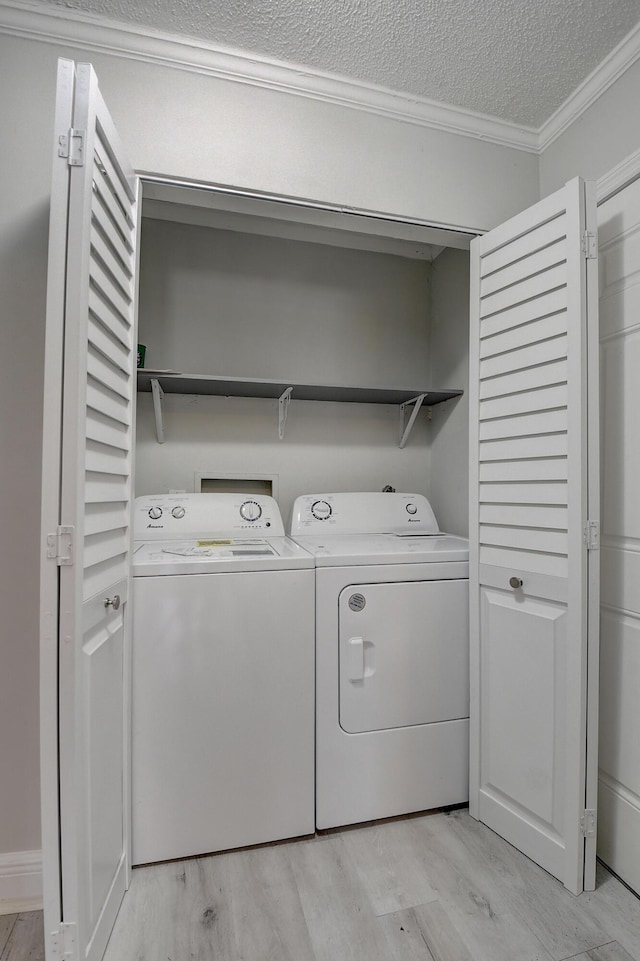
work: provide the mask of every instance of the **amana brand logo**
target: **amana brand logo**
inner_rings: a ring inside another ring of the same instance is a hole
[[[147,523],[147,528],[152,528],[163,529],[163,525],[161,524],[153,524],[149,523],[148,525]]]

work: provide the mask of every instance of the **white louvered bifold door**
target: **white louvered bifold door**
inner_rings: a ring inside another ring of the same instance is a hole
[[[588,549],[585,536],[588,521],[598,521],[597,366],[597,263],[595,257],[595,206],[589,186],[577,180],[472,244],[470,387],[470,502],[471,736],[470,811],[564,883],[574,893],[593,886],[595,877],[595,838],[585,839],[595,821],[596,737],[591,736],[596,722],[597,692],[598,603],[597,550]]]
[[[66,553],[66,529],[71,535],[70,560],[59,565],[60,612],[59,629],[59,760],[61,883],[61,914],[56,953],[51,930],[46,932],[48,957],[66,957],[64,950],[78,952],[72,957],[101,959],[128,880],[128,738],[130,522],[136,347],[136,254],[138,227],[138,181],[125,158],[90,64],[75,66],[72,132],[67,136],[68,200],[64,293],[60,492],[61,555]]]

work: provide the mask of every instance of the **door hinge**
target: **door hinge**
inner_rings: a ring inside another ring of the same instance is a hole
[[[586,521],[584,532],[584,538],[586,546],[588,550],[598,550],[600,546],[600,525],[598,521],[592,520]]]
[[[590,838],[595,837],[596,831],[596,813],[594,809],[587,809],[580,815],[580,833],[586,838]]]
[[[47,551],[46,555],[48,559],[56,560],[58,566],[73,566],[73,542],[74,528],[71,526],[58,526],[56,532],[47,535]]]
[[[67,134],[61,134],[58,138],[58,156],[67,159],[68,166],[83,166],[85,161],[84,155],[85,139],[85,131],[70,128]]]
[[[595,232],[585,230],[582,235],[581,249],[586,259],[597,259],[597,236]]]
[[[51,936],[52,958],[56,961],[79,961],[79,956],[77,936],[77,923],[65,923],[61,922],[57,931],[52,932]]]

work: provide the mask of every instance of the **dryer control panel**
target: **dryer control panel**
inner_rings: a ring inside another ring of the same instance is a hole
[[[332,534],[384,533],[404,535],[425,535],[438,533],[439,529],[435,516],[427,498],[420,494],[389,492],[337,493],[311,494],[299,496],[294,503],[290,533],[292,536],[315,533],[321,530],[328,531]]]
[[[166,540],[175,537],[185,539],[205,537],[244,536],[284,536],[284,527],[278,505],[272,497],[260,494],[248,495],[229,493],[185,493],[168,495],[146,495],[136,498],[133,511],[134,539],[148,541],[156,539]]]

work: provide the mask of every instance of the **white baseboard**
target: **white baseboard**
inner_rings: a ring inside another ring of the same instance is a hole
[[[0,853],[0,915],[42,909],[42,852],[38,851]]]

